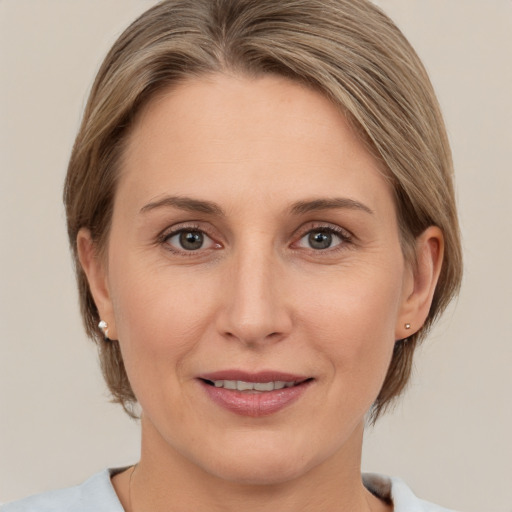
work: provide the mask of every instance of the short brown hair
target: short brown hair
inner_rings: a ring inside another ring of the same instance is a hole
[[[80,228],[88,228],[98,251],[104,249],[108,238],[120,158],[131,126],[138,111],[158,92],[188,78],[227,71],[253,76],[269,73],[277,74],[310,86],[329,98],[337,105],[366,143],[368,148],[384,165],[393,188],[404,256],[412,264],[414,241],[428,226],[437,225],[444,233],[445,245],[444,262],[429,314],[424,326],[404,343],[398,340],[382,389],[371,411],[374,420],[404,388],[410,376],[414,350],[436,318],[445,308],[460,286],[462,267],[460,240],[453,188],[451,154],[440,109],[428,76],[414,50],[394,23],[368,0],[166,0],[148,10],[124,31],[106,57],[96,77],[70,159],[64,192],[69,236],[75,262],[82,314],[87,332],[99,345],[102,369],[113,398],[131,414],[136,401],[125,371],[118,342],[105,342],[97,326],[99,318],[85,275],[78,261],[76,238]]]

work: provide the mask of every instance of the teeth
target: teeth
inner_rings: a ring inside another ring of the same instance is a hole
[[[267,383],[254,383],[253,388],[254,390],[259,391],[271,391],[276,388],[274,382],[269,382]]]
[[[285,388],[289,388],[294,386],[295,382],[276,381],[270,382],[252,382],[240,381],[222,380],[212,381],[215,387],[241,391],[259,391],[263,392],[268,391],[279,390]]]
[[[252,390],[254,389],[254,385],[250,383],[242,381],[237,381],[236,384],[236,389],[240,391]]]

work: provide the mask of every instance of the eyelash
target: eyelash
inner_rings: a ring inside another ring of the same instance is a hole
[[[337,236],[341,241],[333,247],[329,247],[324,249],[315,249],[311,247],[305,249],[317,255],[322,255],[331,254],[342,250],[347,249],[347,245],[353,244],[353,235],[345,229],[338,226],[321,223],[314,223],[299,231],[300,235],[292,245],[295,245],[307,236],[313,233],[322,233]],[[197,256],[201,250],[205,251],[202,247],[196,250],[177,249],[170,244],[168,240],[181,233],[194,232],[203,234],[211,240],[217,247],[208,249],[222,248],[221,244],[215,241],[214,237],[209,234],[208,231],[196,224],[190,224],[166,230],[158,237],[158,243],[164,246],[169,251],[180,256],[186,257]],[[299,250],[304,248],[294,249]]]
[[[340,243],[336,244],[335,246],[323,249],[315,249],[311,247],[307,249],[316,255],[326,255],[336,253],[339,251],[346,250],[353,242],[353,235],[345,229],[344,229],[339,226],[322,223],[314,223],[309,225],[303,230],[299,231],[300,235],[298,242],[294,242],[295,245],[307,236],[313,233],[320,233],[334,235],[340,239]]]
[[[177,228],[173,228],[169,230],[165,230],[158,238],[158,242],[165,247],[165,249],[180,256],[186,257],[197,256],[199,252],[202,248],[195,250],[178,249],[172,246],[169,242],[170,239],[181,233],[189,233],[193,232],[202,234],[209,238],[216,245],[215,249],[220,248],[222,245],[215,241],[213,237],[203,228],[196,224],[192,224],[190,225],[183,225]]]

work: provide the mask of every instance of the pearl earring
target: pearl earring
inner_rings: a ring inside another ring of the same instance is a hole
[[[403,326],[407,329],[407,330],[411,328],[411,324],[407,323]]]
[[[99,329],[101,330],[104,336],[105,341],[110,341],[108,337],[108,325],[106,321],[102,320],[98,323],[98,324]]]

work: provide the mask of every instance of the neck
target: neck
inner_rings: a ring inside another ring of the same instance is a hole
[[[261,512],[275,509],[281,512],[338,512],[347,510],[361,512],[371,512],[391,510],[382,502],[369,493],[362,484],[360,471],[363,425],[357,427],[348,441],[339,452],[296,476],[280,482],[260,483],[242,482],[223,479],[206,471],[174,450],[143,420],[143,429],[141,459],[135,471],[130,470],[114,478],[114,485],[126,512],[138,512],[149,510],[156,512],[208,510],[212,512],[237,512],[242,509],[247,512]]]

